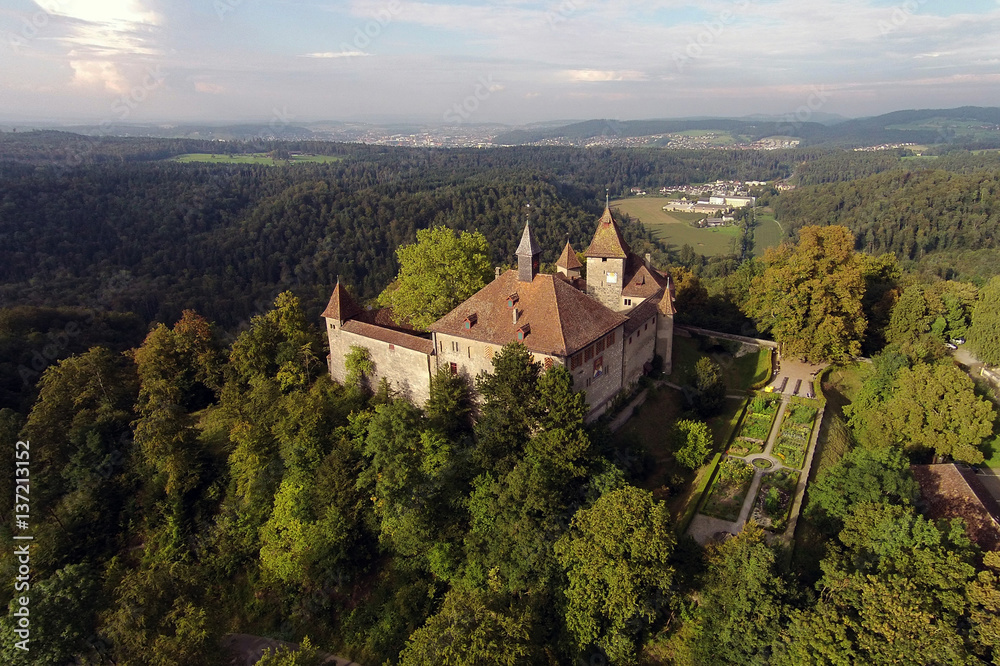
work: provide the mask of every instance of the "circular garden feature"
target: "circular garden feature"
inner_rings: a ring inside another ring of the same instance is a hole
[[[769,469],[773,466],[773,462],[767,459],[768,458],[754,458],[751,462],[754,466],[760,469]]]

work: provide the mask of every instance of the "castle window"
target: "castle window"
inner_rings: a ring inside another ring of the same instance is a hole
[[[468,346],[468,356],[471,360],[471,346]]]
[[[554,363],[552,358],[548,357],[546,357],[543,364],[545,369],[545,370],[549,370],[553,367]]]
[[[526,323],[521,326],[521,327],[517,329],[517,341],[523,341],[530,332],[530,324]]]
[[[450,363],[450,370],[452,375],[457,375],[458,373],[458,367],[457,363]]]
[[[390,352],[395,350],[395,345],[390,343],[388,347]]]
[[[632,299],[629,298],[625,298],[624,301],[624,305],[626,306],[630,306],[632,303]]]
[[[628,344],[631,345],[632,341],[632,336],[629,336],[628,340]]]
[[[603,351],[605,347],[605,341],[606,340],[602,339],[597,342],[596,347],[596,352],[599,353]]]
[[[577,368],[582,365],[583,359],[583,353],[577,353],[572,357],[571,362],[571,369],[575,370]]]
[[[609,347],[615,342],[615,333],[613,330],[607,337],[607,341],[606,346]]]
[[[644,326],[644,331],[648,329],[648,321]]]
[[[464,328],[468,330],[472,328],[475,324],[477,320],[477,314],[472,312],[464,321]]]
[[[451,345],[452,347],[452,352],[458,353],[460,350],[460,344],[456,341],[452,341]]]
[[[584,353],[584,360],[587,361],[591,360],[594,356],[594,347],[592,346],[586,349]]]
[[[509,295],[507,301],[507,308],[513,308],[517,302],[518,302],[519,298],[517,293],[512,293],[514,294]]]
[[[595,379],[603,375],[603,356],[599,356],[594,360],[593,367],[593,376]]]

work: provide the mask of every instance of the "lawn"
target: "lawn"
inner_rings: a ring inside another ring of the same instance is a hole
[[[767,441],[779,403],[779,399],[758,394],[748,407],[743,423],[729,450],[732,455],[744,456],[763,451]]]
[[[785,238],[785,233],[781,226],[776,220],[772,214],[763,213],[758,210],[757,217],[757,225],[754,231],[754,256],[759,257],[763,256],[766,248],[779,245]]]
[[[659,239],[678,248],[685,244],[691,245],[697,253],[707,256],[725,255],[733,252],[734,243],[740,237],[740,229],[736,226],[699,229],[690,224],[710,215],[700,213],[668,212],[661,210],[668,200],[664,197],[632,197],[611,202],[615,207],[637,219]]]
[[[987,441],[983,449],[985,455],[987,456],[983,464],[996,470],[1000,470],[1000,436],[994,436],[993,438]]]
[[[727,387],[732,391],[744,391],[754,384],[769,377],[771,372],[771,358],[769,350],[763,348],[756,352],[736,358],[722,347],[718,345],[714,345],[708,340],[699,336],[688,337],[675,336],[673,346],[673,360],[670,381],[679,384],[684,384],[693,380],[695,363],[701,358],[707,356],[719,364]]]
[[[174,157],[171,161],[187,163],[193,162],[219,164],[250,164],[275,165],[276,161],[266,153],[242,154],[235,154],[221,153],[217,154],[199,153],[191,153]],[[305,154],[291,155],[289,162],[294,163],[320,163],[341,161],[342,157],[336,156]],[[285,163],[282,159],[276,163]]]
[[[712,472],[704,466],[696,471],[690,471],[674,462],[674,453],[670,438],[674,423],[685,409],[682,393],[666,386],[650,392],[648,399],[613,437],[613,443],[617,450],[640,449],[648,458],[650,465],[645,477],[638,482],[639,486],[656,494],[659,499],[666,498],[671,513],[676,517],[683,515],[691,501],[697,501],[694,492],[700,475]],[[732,400],[725,403],[725,412],[707,421],[710,430],[713,434],[714,450],[721,451],[725,446],[739,417],[742,407],[742,402]]]

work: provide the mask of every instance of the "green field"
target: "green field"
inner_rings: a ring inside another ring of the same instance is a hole
[[[690,226],[690,223],[708,216],[698,213],[671,212],[667,213],[661,209],[669,200],[664,197],[632,197],[611,202],[613,206],[637,219],[658,238],[668,243],[674,249],[678,249],[685,244],[691,245],[697,253],[708,256],[724,255],[732,252],[734,242],[739,238],[740,230],[736,227],[724,227],[709,229],[700,229]]]
[[[242,154],[225,154],[191,153],[174,157],[171,161],[190,163],[191,162],[221,164],[253,164],[272,165],[284,163],[284,160],[276,160],[266,153]],[[305,154],[296,154],[291,156],[289,163],[323,163],[341,161],[342,157],[336,156]]]
[[[766,248],[776,246],[780,244],[785,238],[785,235],[781,225],[777,222],[772,214],[757,212],[757,226],[754,232],[754,255],[758,257],[762,257]]]

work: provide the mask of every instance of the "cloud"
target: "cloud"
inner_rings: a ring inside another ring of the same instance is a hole
[[[197,92],[212,94],[222,94],[228,91],[224,86],[205,81],[195,81],[194,87]]]
[[[566,73],[570,80],[576,82],[601,82],[624,81],[639,81],[646,80],[646,75],[641,72],[633,70],[591,70],[568,70]]]
[[[318,52],[303,54],[300,57],[324,59],[362,57],[367,57],[373,54],[358,50],[347,50],[339,52]]]
[[[116,94],[125,94],[129,89],[129,83],[114,62],[107,61],[85,60],[72,60],[68,63],[74,72],[73,85],[81,87],[98,87]]]

